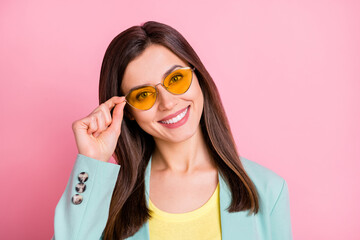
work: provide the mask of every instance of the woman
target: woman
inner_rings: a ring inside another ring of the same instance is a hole
[[[55,215],[55,239],[238,239],[292,239],[288,189],[284,179],[265,167],[239,156],[216,86],[211,77],[195,52],[181,34],[169,26],[158,22],[150,21],[140,26],[134,26],[122,32],[112,40],[105,54],[101,70],[99,90],[100,105],[86,117],[74,122],[72,126],[79,152],[67,186],[56,208]],[[118,164],[108,163],[112,155]]]

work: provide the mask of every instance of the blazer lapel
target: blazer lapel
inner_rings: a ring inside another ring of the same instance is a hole
[[[226,208],[230,206],[231,202],[231,192],[226,183],[218,171],[219,186],[220,204],[221,230],[222,240],[233,240],[235,235],[236,237],[244,236],[242,237],[251,236],[256,230],[255,218],[251,216],[247,216],[248,211],[244,211],[232,213],[227,212]],[[135,234],[127,239],[132,240],[150,240],[149,227],[148,220]],[[147,205],[149,205],[150,180],[151,166],[152,155],[145,171],[145,192]]]
[[[243,239],[251,239],[247,237],[252,236],[256,230],[255,218],[251,215],[252,216],[247,216],[249,211],[244,211],[229,213],[226,209],[230,206],[231,202],[231,191],[225,181],[222,177],[220,173],[218,173],[220,188],[220,208],[221,226],[222,240]],[[255,238],[250,238],[253,239],[258,239],[257,237]]]

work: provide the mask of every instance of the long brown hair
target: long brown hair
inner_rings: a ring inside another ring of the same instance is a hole
[[[200,122],[201,128],[207,145],[214,160],[219,172],[231,190],[233,200],[227,210],[233,212],[249,210],[249,214],[258,213],[259,207],[258,194],[254,185],[242,166],[224,109],[216,86],[212,78],[193,49],[182,35],[175,29],[165,24],[153,21],[148,21],[139,26],[133,26],[120,33],[110,43],[105,53],[101,69],[99,89],[99,105],[114,96],[123,96],[124,94],[120,88],[125,69],[130,62],[139,55],[151,44],[159,44],[166,47],[190,66],[195,68],[195,72],[204,96],[204,107]],[[137,123],[129,118],[129,108],[127,104],[124,109],[124,115],[121,128],[121,133],[113,156],[121,167],[111,200],[108,219],[103,234],[103,239],[123,239],[134,235],[146,221],[150,219],[151,215],[146,203],[145,186],[145,170],[155,146],[153,137],[141,129]]]

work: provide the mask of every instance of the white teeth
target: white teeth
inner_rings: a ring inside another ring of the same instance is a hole
[[[184,112],[180,113],[180,114],[173,118],[168,120],[162,121],[160,122],[167,124],[173,124],[179,121],[186,115],[188,108],[186,108]]]

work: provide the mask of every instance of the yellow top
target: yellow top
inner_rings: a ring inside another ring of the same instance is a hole
[[[220,205],[219,192],[219,182],[215,191],[208,201],[202,206],[194,211],[183,213],[171,213],[165,212],[159,209],[152,203],[149,197],[149,209],[153,211],[152,216],[149,221],[149,226],[150,240],[164,240],[162,239],[183,240],[190,239],[195,240],[200,239],[213,240],[217,240],[221,239]]]

